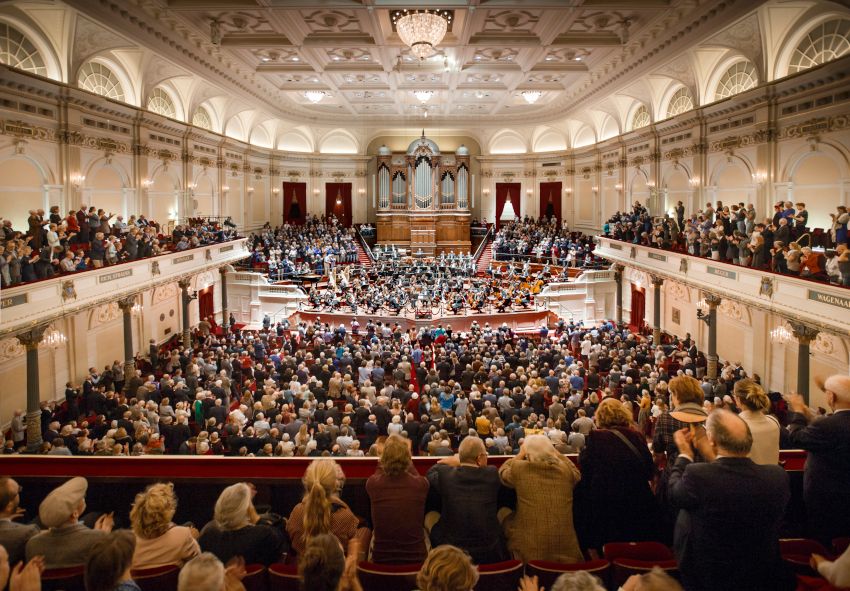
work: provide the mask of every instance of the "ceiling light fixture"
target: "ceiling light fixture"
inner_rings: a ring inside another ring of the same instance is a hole
[[[448,12],[443,10],[403,10],[393,13],[392,19],[401,40],[410,47],[410,52],[421,60],[436,54],[435,46],[441,42],[448,30],[448,26],[452,19],[452,15]]]
[[[320,102],[328,94],[324,91],[316,90],[309,90],[304,93],[304,95],[311,103],[316,104]]]
[[[422,103],[427,103],[431,99],[435,92],[431,90],[419,90],[414,92],[414,96]]]
[[[526,90],[521,93],[523,97],[528,104],[534,104],[543,94],[539,91]]]

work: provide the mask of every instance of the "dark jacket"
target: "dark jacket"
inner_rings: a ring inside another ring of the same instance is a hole
[[[427,477],[432,491],[439,497],[441,506],[441,517],[431,531],[432,548],[444,544],[451,544],[466,550],[477,565],[503,561],[509,558],[502,530],[497,517],[500,482],[497,469],[493,466],[481,468],[469,466],[452,467],[447,465],[437,464],[428,469]]]
[[[780,557],[778,543],[780,526],[790,495],[788,476],[780,466],[757,465],[748,458],[720,458],[710,463],[695,464],[680,455],[671,471],[667,492],[671,505],[679,510],[674,537],[674,549],[687,591],[736,591],[746,589],[750,591],[770,591],[786,589],[789,582]]]

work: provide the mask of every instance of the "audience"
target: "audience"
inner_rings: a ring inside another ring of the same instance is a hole
[[[390,435],[385,442],[376,471],[366,482],[366,489],[371,502],[371,516],[373,528],[373,545],[370,561],[377,563],[418,563],[424,560],[427,554],[426,542],[422,525],[429,486],[428,481],[417,472],[411,460],[410,447],[411,441],[399,435]]]
[[[671,505],[679,511],[675,529],[674,550],[680,567],[685,588],[689,591],[737,591],[742,589],[772,591],[794,588],[793,579],[785,569],[779,554],[780,525],[790,496],[788,476],[783,468],[777,465],[761,466],[749,459],[753,438],[746,422],[730,411],[719,409],[708,415],[705,430],[684,428],[674,434],[679,453],[668,480],[668,495]],[[716,457],[712,462],[693,463],[693,448],[703,449],[702,457]]]
[[[655,218],[637,201],[630,213],[617,212],[604,226],[604,234],[619,240],[683,253],[728,263],[850,286],[850,244],[847,230],[849,217],[845,206],[837,206],[837,213],[832,214],[832,227],[825,232],[812,233],[808,225],[808,214],[803,203],[784,202],[776,203],[773,217],[758,221],[752,204],[739,203],[729,207],[718,201],[715,206],[708,202],[705,208],[684,219],[684,207],[676,209],[675,219],[668,214]]]
[[[460,548],[450,545],[438,545],[429,554],[417,576],[416,581],[420,591],[467,591],[474,588],[479,578],[479,574],[469,554]]]
[[[226,568],[214,554],[208,552],[204,552],[184,565],[180,572],[178,582],[178,591],[195,591],[199,590],[220,591],[245,591],[245,587],[241,583],[241,579],[245,577],[244,560],[233,562]]]
[[[307,543],[304,552],[299,556],[298,570],[301,580],[302,589],[313,591],[362,591],[357,575],[357,558],[360,553],[358,539],[352,538],[349,543],[348,558],[345,554],[338,538],[331,534],[319,534],[311,538]]]
[[[568,267],[588,267],[597,264],[597,260],[592,253],[594,244],[592,237],[576,232],[569,232],[565,222],[561,227],[555,217],[534,219],[527,216],[501,225],[494,238],[493,251],[495,260],[511,260],[547,263]]]
[[[21,488],[15,480],[3,476],[0,480],[0,544],[6,551],[9,564],[14,565],[23,560],[25,553],[25,546],[30,539],[40,531],[37,525],[20,523],[13,520],[23,517],[24,512],[20,505],[20,494]]]
[[[116,216],[101,209],[81,205],[79,211],[71,212],[64,220],[59,216],[57,207],[51,208],[51,220],[44,220],[44,210],[31,210],[27,232],[14,230],[11,220],[0,219],[0,286],[7,287],[58,275],[97,268],[122,262],[155,256],[171,250],[181,250],[230,240],[236,236],[235,228],[231,225],[199,219],[192,225],[178,225],[168,234],[163,234],[159,225],[140,216],[131,216],[130,223],[124,223],[122,216],[117,216],[116,223],[110,227],[109,220]]]
[[[509,549],[515,558],[525,561],[534,560],[543,560],[567,563],[581,562],[583,558],[573,524],[573,489],[582,476],[572,461],[556,451],[547,435],[527,435],[518,454],[504,463],[498,471],[503,484],[517,491],[517,510],[503,521]]]
[[[135,535],[135,552],[133,556],[132,565],[134,569],[150,568],[170,564],[176,564],[181,566],[199,554],[200,550],[197,540],[199,533],[194,527],[178,526],[172,522],[177,506],[177,500],[172,483],[159,483],[148,486],[145,491],[137,495],[130,514],[132,530]]]
[[[136,544],[136,539],[131,531],[123,530],[116,530],[106,535],[92,546],[85,564],[85,581],[86,591],[141,591],[140,587],[133,581],[130,571]]]
[[[279,561],[285,549],[285,538],[280,527],[262,523],[254,507],[252,499],[255,491],[251,485],[244,483],[237,483],[224,489],[215,504],[214,517],[201,531],[198,541],[201,550],[212,554],[225,563],[238,555],[248,564],[260,563],[266,565]]]

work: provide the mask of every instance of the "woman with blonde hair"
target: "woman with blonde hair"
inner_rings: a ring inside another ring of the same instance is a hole
[[[777,465],[779,461],[780,427],[778,420],[769,414],[771,406],[770,400],[762,387],[751,379],[746,378],[737,381],[734,386],[733,393],[737,406],[743,410],[739,415],[749,427],[753,438],[753,442],[749,456],[754,463],[765,465]]]
[[[336,460],[322,458],[313,460],[306,470],[302,481],[305,491],[302,501],[293,508],[286,526],[293,549],[299,554],[303,552],[309,539],[320,534],[334,534],[345,548],[354,536],[365,542],[370,536],[370,531],[339,496],[346,477]],[[369,548],[369,543],[361,543],[360,548]]]
[[[516,511],[510,514],[503,522],[509,549],[516,558],[523,561],[542,560],[569,563],[582,561],[582,555],[573,524],[573,489],[581,478],[580,472],[570,460],[556,451],[547,435],[531,435],[526,437],[517,455],[507,460],[498,471],[503,485],[516,489],[517,498]],[[558,499],[558,503],[551,503],[551,499]]]
[[[197,540],[199,533],[195,528],[175,525],[172,521],[177,508],[177,500],[172,483],[157,483],[147,487],[144,492],[137,494],[130,513],[131,527],[136,540],[132,563],[134,569],[148,568],[170,564],[176,564],[181,566],[199,554],[200,550]]]
[[[224,489],[215,504],[214,517],[202,530],[198,541],[202,551],[212,553],[225,563],[235,556],[242,556],[247,564],[260,563],[266,565],[279,561],[285,548],[285,536],[279,527],[262,523],[253,504],[253,497],[256,493],[253,486],[243,482],[232,485]]]
[[[432,549],[417,576],[416,583],[421,591],[471,591],[477,582],[479,577],[478,570],[467,553],[460,548],[450,545],[443,545]]]
[[[654,464],[644,436],[634,429],[632,418],[621,402],[614,398],[605,398],[600,404],[594,416],[596,427],[586,438],[586,445],[579,457],[582,479],[576,492],[577,518],[583,547],[601,548],[605,543],[613,541],[640,541],[654,539],[656,527],[656,504],[649,482],[654,474]],[[611,507],[629,507],[629,512],[611,511]]]

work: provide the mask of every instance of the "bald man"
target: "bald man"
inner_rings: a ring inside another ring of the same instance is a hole
[[[779,529],[790,495],[788,476],[779,465],[757,465],[747,457],[752,445],[752,435],[746,423],[736,415],[724,410],[716,410],[709,415],[705,428],[684,428],[674,433],[674,441],[679,451],[667,484],[668,499],[673,509],[679,510],[674,533],[674,548],[685,588],[689,591],[776,591],[794,588],[794,579],[783,566],[778,547]],[[711,462],[693,463],[695,446],[704,458],[716,458]]]
[[[808,452],[804,475],[804,497],[809,535],[828,545],[833,538],[850,535],[850,377],[843,375],[833,375],[823,381],[818,380],[819,386],[826,394],[826,402],[833,414],[817,419],[799,394],[793,394],[787,397],[791,412],[789,418],[790,440],[793,445]]]

